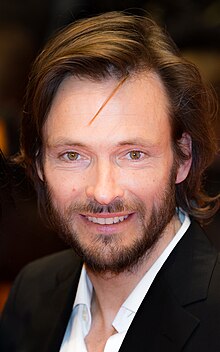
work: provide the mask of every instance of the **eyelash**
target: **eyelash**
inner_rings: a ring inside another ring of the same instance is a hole
[[[129,151],[126,155],[126,156],[128,155],[130,156],[130,160],[137,161],[142,159],[144,155],[144,153],[142,151],[138,150],[131,150],[133,151]],[[133,157],[136,153],[136,156],[138,153],[138,158],[132,158],[131,156],[133,152]]]
[[[77,161],[79,156],[81,155],[77,152],[73,151],[68,151],[61,155],[65,160],[70,161]],[[77,156],[77,158],[74,158],[72,159],[67,156],[72,155],[70,154]]]

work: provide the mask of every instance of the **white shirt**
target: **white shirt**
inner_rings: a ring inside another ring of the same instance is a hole
[[[118,352],[131,323],[137,311],[157,274],[176,245],[180,240],[187,230],[190,224],[190,220],[187,214],[179,211],[178,215],[182,224],[177,233],[162,253],[143,277],[122,305],[119,310],[112,324],[117,332],[108,338],[103,352]],[[60,352],[87,352],[86,346],[84,340],[90,329],[91,325],[91,310],[90,312],[93,287],[84,267],[83,265],[79,282],[76,296],[72,312],[64,337],[61,347]]]

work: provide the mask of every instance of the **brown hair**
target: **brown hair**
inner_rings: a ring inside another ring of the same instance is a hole
[[[202,173],[212,161],[217,149],[212,126],[212,120],[215,109],[215,100],[211,91],[204,83],[196,67],[183,58],[170,38],[155,22],[148,18],[119,12],[111,12],[75,22],[64,29],[51,39],[36,60],[31,73],[27,90],[25,108],[22,124],[21,147],[21,159],[35,184],[41,202],[44,203],[44,185],[37,175],[36,162],[42,167],[42,128],[49,112],[54,97],[62,80],[68,75],[89,77],[94,80],[101,80],[110,77],[115,77],[119,80],[128,75],[147,70],[152,70],[158,74],[163,83],[170,101],[170,118],[172,130],[173,147],[176,159],[178,163],[187,158],[180,147],[179,142],[183,133],[187,132],[192,138],[192,167],[186,180],[176,186],[176,199],[177,205],[198,219],[209,218],[219,206],[218,197],[210,198],[202,191]]]

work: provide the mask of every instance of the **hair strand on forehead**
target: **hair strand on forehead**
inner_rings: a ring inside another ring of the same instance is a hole
[[[99,114],[108,103],[111,99],[116,93],[119,89],[124,83],[127,80],[128,76],[127,74],[116,86],[104,102],[98,110],[90,121],[88,125],[91,125]]]

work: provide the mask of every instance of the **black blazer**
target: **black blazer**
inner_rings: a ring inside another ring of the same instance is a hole
[[[130,327],[119,352],[177,352],[181,351],[188,352],[220,352],[220,268],[218,255],[197,223],[192,222],[190,228],[175,248],[156,277],[140,307]],[[71,249],[57,254],[53,255],[37,261],[27,266],[17,278],[2,316],[0,331],[1,352],[58,352],[60,348],[75,297],[82,263]]]

